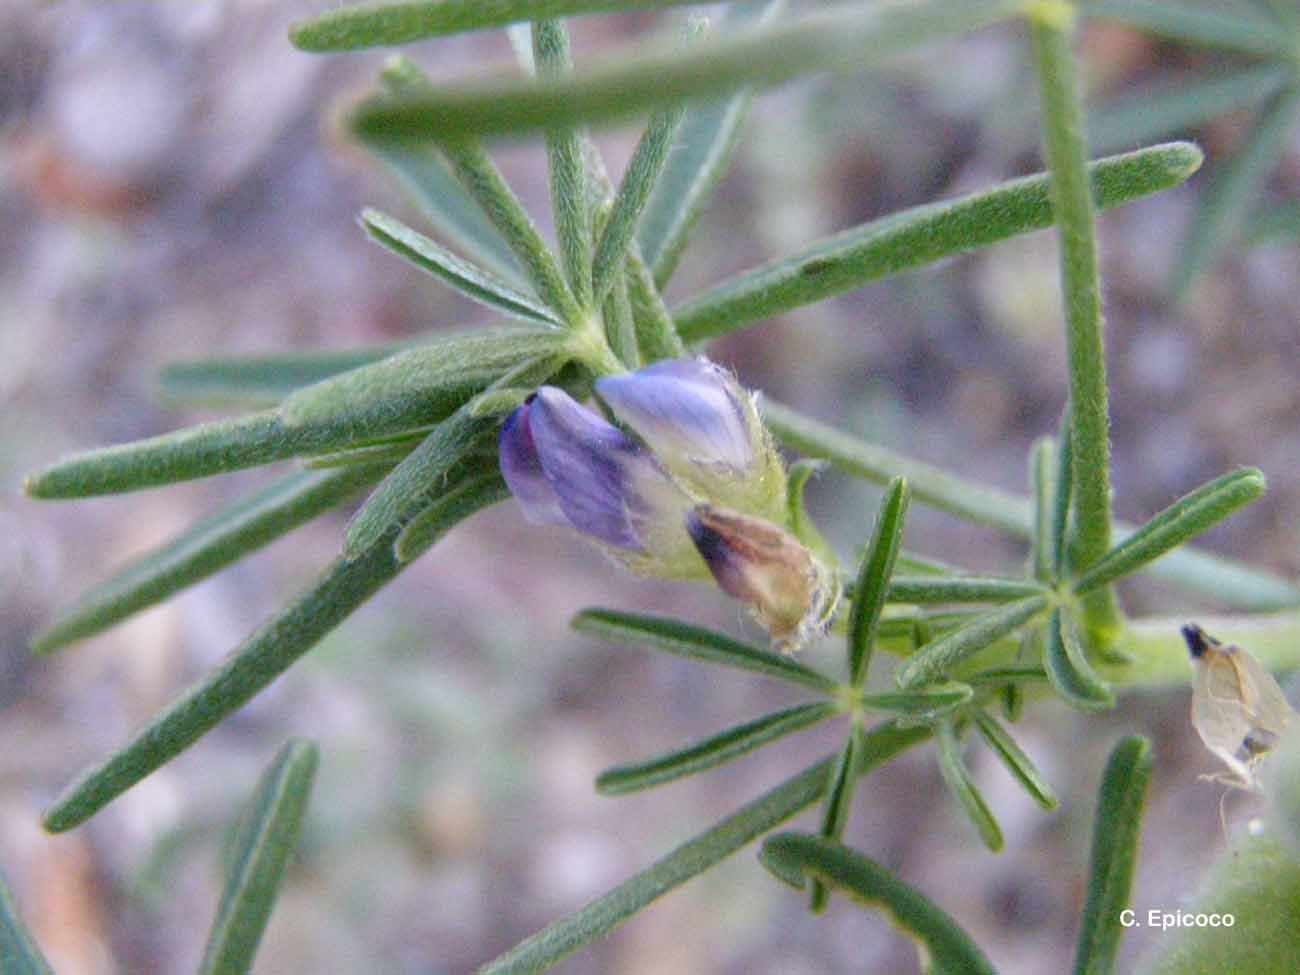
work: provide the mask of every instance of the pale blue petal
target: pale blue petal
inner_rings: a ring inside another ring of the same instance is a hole
[[[621,421],[633,429],[655,453],[667,460],[678,458],[745,471],[754,461],[754,453],[746,416],[739,397],[746,395],[724,369],[704,359],[662,361],[632,373],[604,377],[596,382],[596,392]]]

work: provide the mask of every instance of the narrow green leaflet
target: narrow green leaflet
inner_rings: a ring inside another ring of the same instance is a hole
[[[222,663],[138,732],[130,743],[99,765],[89,769],[74,781],[46,812],[42,823],[50,832],[62,832],[76,826],[184,750],[256,695],[401,571],[408,564],[397,560],[394,551],[395,532],[353,559],[337,558],[320,573],[316,582],[271,620],[258,629]]]
[[[596,781],[596,789],[604,795],[621,795],[663,784],[725,764],[777,739],[812,726],[838,713],[836,706],[825,701],[792,707],[726,730],[688,747],[648,761],[614,767],[600,774]]]
[[[575,630],[607,641],[637,643],[670,653],[754,672],[826,693],[832,693],[838,686],[835,681],[787,657],[754,647],[718,633],[668,618],[626,613],[604,609],[588,609],[578,614],[571,623]]]
[[[420,268],[443,280],[466,296],[487,306],[519,318],[548,325],[559,325],[554,313],[534,298],[519,291],[487,271],[459,258],[433,241],[394,218],[374,209],[367,208],[361,213],[360,222],[371,239]]]
[[[549,129],[545,134],[551,200],[560,251],[566,277],[579,305],[586,307],[592,304],[591,267],[592,232],[588,211],[588,194],[581,136],[573,127]],[[531,51],[538,77],[551,80],[567,77],[573,70],[567,31],[559,20],[538,20],[533,23]]]
[[[855,586],[851,607],[847,640],[850,681],[853,687],[861,688],[865,682],[871,658],[876,631],[886,599],[892,588],[891,576],[901,544],[909,498],[907,479],[899,477],[892,480],[881,503]]]
[[[470,197],[442,158],[428,144],[393,144],[357,136],[367,149],[391,169],[420,211],[442,237],[478,263],[514,284],[520,284],[522,272],[514,254],[475,200]],[[416,93],[429,89],[430,81],[421,68],[405,56],[392,56],[379,74],[384,90],[391,94]]]
[[[1143,738],[1132,736],[1122,740],[1111,753],[1102,781],[1093,835],[1088,894],[1085,904],[1074,968],[1075,975],[1111,975],[1123,927],[1120,917],[1128,905],[1136,862],[1142,814],[1151,768],[1150,743]]]
[[[1051,181],[1050,192],[1059,248],[1059,280],[1065,308],[1065,326],[1071,410],[1071,449],[1074,458],[1073,479],[1071,556],[1080,567],[1087,568],[1112,545],[1109,420],[1108,397],[1094,203],[1084,138],[1082,96],[1073,53],[1074,19],[1073,8],[1038,5],[1027,8],[1041,110],[1040,127]],[[1123,625],[1113,594],[1105,589],[1087,597],[1081,611],[1090,632],[1104,638],[1115,636]]]
[[[314,438],[307,431],[296,437],[287,431],[277,412],[272,410],[206,424],[126,444],[83,452],[65,459],[27,478],[23,487],[29,496],[44,499],[63,499],[131,491],[228,472],[287,459],[314,448],[325,449],[344,438],[335,430],[335,436]]]
[[[567,80],[542,85],[530,80],[500,80],[462,86],[444,86],[433,92],[397,98],[373,98],[354,110],[350,120],[353,130],[383,141],[492,135],[632,117],[662,105],[700,98],[717,98],[744,87],[774,87],[809,72],[852,71],[875,66],[919,45],[966,33],[1015,15],[1022,5],[1014,0],[968,0],[956,8],[945,0],[924,0],[862,9],[853,4],[815,12],[800,18],[695,44],[686,50],[659,50],[632,56],[614,56]]]
[[[477,512],[509,498],[510,492],[498,471],[493,468],[484,473],[467,475],[455,486],[449,489],[432,504],[412,517],[399,534],[395,546],[395,554],[399,562],[404,563],[411,561],[427,550],[453,527]]]
[[[1227,474],[1197,489],[1170,505],[1109,552],[1075,580],[1073,587],[1077,594],[1088,593],[1128,575],[1213,526],[1240,508],[1262,496],[1266,488],[1264,476],[1257,468],[1242,468]]]
[[[351,441],[371,440],[442,421],[470,398],[513,369],[536,358],[563,354],[567,336],[558,330],[526,328],[500,328],[443,336],[422,346],[310,386],[288,397],[280,410],[288,427],[305,429],[342,427],[352,431]]]
[[[830,785],[825,799],[819,837],[829,841],[838,842],[842,836],[850,815],[852,800],[857,780],[856,771],[856,753],[860,745],[861,728],[855,723],[852,728],[831,774]],[[823,913],[828,901],[828,889],[814,877],[810,897],[810,910],[815,914]]]
[[[1003,846],[1003,836],[999,826],[970,775],[961,753],[961,745],[951,723],[945,721],[936,727],[936,743],[938,747],[939,768],[945,783],[975,827],[986,847],[993,852],[999,852]]]
[[[1064,579],[1068,573],[1070,516],[1073,497],[1073,453],[1071,429],[1071,410],[1067,402],[1060,421],[1056,443],[1056,470],[1053,482],[1053,506],[1050,529],[1055,579]],[[1115,527],[1123,535],[1131,534],[1134,529],[1118,522]],[[1184,551],[1184,558],[1189,560],[1203,557],[1199,553]]]
[[[352,350],[298,353],[255,357],[210,359],[169,364],[160,373],[160,394],[170,402],[209,405],[235,405],[247,407],[273,407],[294,391],[346,371],[367,365],[409,348],[407,344],[392,345]]]
[[[1098,676],[1088,661],[1070,619],[1061,610],[1055,610],[1049,620],[1044,655],[1044,668],[1054,689],[1069,704],[1080,709],[1094,711],[1105,710],[1115,707],[1115,696],[1109,685]]]
[[[728,167],[752,99],[751,93],[744,89],[727,98],[693,105],[688,109],[678,129],[673,149],[648,201],[638,226],[638,238],[645,261],[653,271],[656,283],[662,288],[670,279],[693,226]],[[753,0],[745,3],[732,3],[719,31],[726,34],[770,21],[785,5],[783,0]]]
[[[615,275],[623,270],[626,251],[635,234],[637,223],[667,158],[684,111],[682,105],[671,105],[656,112],[652,117],[629,162],[592,260],[593,289],[598,300],[602,300]]]
[[[1036,803],[1045,810],[1052,811],[1058,807],[1059,801],[1055,793],[1028,756],[996,719],[982,708],[974,708],[973,713],[976,726],[984,740],[994,751],[1014,777],[1019,781]]]
[[[1257,202],[1269,174],[1286,150],[1288,138],[1300,113],[1300,84],[1294,84],[1273,97],[1265,107],[1245,142],[1230,159],[1224,161],[1217,169],[1204,201],[1187,233],[1172,275],[1171,292],[1176,298],[1185,298],[1197,277],[1227,248],[1235,241],[1244,228],[1251,206]]]
[[[289,741],[263,775],[250,804],[236,844],[236,857],[199,969],[199,975],[238,975],[249,972],[297,841],[318,762],[318,747],[307,741]]]
[[[488,443],[498,427],[494,420],[476,418],[463,408],[434,429],[423,442],[400,463],[369,496],[347,528],[344,543],[344,556],[354,557],[370,549],[384,538],[404,529],[412,519],[436,503],[446,493],[451,475],[458,470],[471,452]]]
[[[1030,467],[1031,485],[1033,492],[1033,534],[1030,559],[1033,578],[1042,583],[1049,583],[1055,576],[1055,549],[1052,522],[1055,493],[1055,445],[1051,438],[1042,438],[1035,443],[1031,451]]]
[[[636,328],[639,349],[647,362],[667,358],[679,358],[686,355],[686,349],[679,336],[676,327],[649,269],[640,255],[638,246],[634,240],[628,247],[625,266],[629,299]]]
[[[964,661],[1030,622],[1049,608],[1052,600],[1049,595],[1037,595],[1009,603],[976,618],[970,622],[922,647],[918,652],[899,666],[895,673],[895,681],[900,688],[906,690],[919,687],[943,677]]]
[[[606,934],[653,901],[701,873],[816,802],[824,793],[832,760],[828,757],[765,793],[714,826],[680,846],[659,861],[571,915],[558,920],[479,969],[479,975],[530,975],[545,971],[576,950]],[[860,776],[929,736],[925,729],[898,729],[886,724],[867,732],[858,758]]]
[[[1008,577],[955,575],[951,576],[919,575],[895,575],[890,579],[888,587],[888,602],[926,604],[1005,602],[1042,594],[1047,591],[1043,585],[1032,580]]]
[[[21,918],[7,884],[0,876],[0,957],[5,975],[54,975],[53,970],[41,952]]]
[[[907,476],[912,494],[918,501],[1004,531],[1016,538],[1032,539],[1033,522],[1032,504],[1025,498],[974,482],[888,449],[866,442],[765,398],[760,405],[766,425],[783,444],[809,456],[824,459],[849,474],[882,485],[897,475]],[[1149,567],[1152,574],[1191,591],[1207,594],[1241,608],[1264,611],[1300,604],[1300,589],[1289,580],[1239,562],[1182,546]],[[1135,527],[1117,521],[1116,532],[1122,538],[1135,532]]]
[[[286,399],[281,408],[205,424],[131,443],[78,454],[30,477],[25,486],[30,496],[51,499],[124,492],[219,474],[300,456],[336,452],[432,425],[445,418],[469,398],[527,359],[562,354],[567,336],[559,331],[524,328],[491,330],[446,336],[299,390]]]
[[[916,941],[924,973],[932,975],[997,975],[994,967],[953,918],[916,889],[906,884],[882,866],[841,844],[805,834],[782,833],[765,841],[760,856],[761,861],[777,878],[801,888],[808,877],[835,888],[859,903],[885,910],[899,928]]]
[[[1184,3],[1171,3],[1158,0],[1091,0],[1082,7],[1087,16],[1117,21],[1147,33],[1186,44],[1234,50],[1253,55],[1268,57],[1290,57],[1286,35],[1274,26],[1255,19],[1215,11],[1204,6],[1195,7]]]
[[[1088,115],[1089,144],[1093,152],[1111,152],[1160,139],[1181,135],[1215,117],[1262,101],[1282,88],[1291,75],[1283,65],[1268,64],[1240,68],[1207,77],[1193,77],[1164,82],[1100,106]]]
[[[140,556],[84,596],[33,639],[33,650],[43,654],[97,633],[134,614],[155,605],[277,539],[327,510],[337,507],[383,476],[388,467],[374,464],[354,466],[327,473],[295,473],[231,505],[193,526],[173,541]]]
[[[641,368],[642,360],[633,312],[628,292],[626,275],[621,271],[616,274],[604,301],[604,314],[606,338],[611,349],[620,362],[631,372]]]
[[[837,564],[834,550],[826,540],[807,511],[805,503],[805,489],[811,478],[829,466],[824,461],[804,459],[790,465],[787,472],[786,517],[787,523],[795,536],[821,559],[824,565],[833,566]]]
[[[1049,177],[1040,174],[1009,181],[957,199],[910,208],[816,241],[784,259],[738,274],[674,309],[676,324],[686,342],[699,341],[725,334],[788,311],[863,286],[870,282],[1053,225]],[[1170,143],[1100,160],[1090,165],[1092,189],[1100,208],[1112,207],[1181,184],[1201,166],[1201,150],[1188,143]]]
[[[479,205],[523,266],[537,294],[558,319],[572,325],[582,320],[581,311],[553,256],[530,217],[483,146],[476,141],[459,139],[455,141],[443,141],[438,144],[464,189]]]
[[[406,44],[437,36],[501,27],[521,21],[574,16],[579,14],[627,11],[701,2],[705,0],[412,0],[402,3],[369,3],[344,7],[294,25],[290,32],[290,41],[301,50],[317,52],[349,50]]]
[[[969,703],[973,697],[973,688],[966,683],[954,682],[944,682],[911,692],[896,692],[868,693],[860,696],[859,701],[864,710],[889,714],[912,721],[931,721],[949,714]]]

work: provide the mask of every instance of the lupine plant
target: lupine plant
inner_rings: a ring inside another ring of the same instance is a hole
[[[712,25],[691,16],[672,42],[580,69],[572,65],[564,16],[686,5],[684,0],[417,0],[385,6],[346,7],[298,25],[290,39],[305,52],[396,46],[467,31],[509,28],[523,77],[436,86],[405,57],[387,63],[376,94],[350,109],[347,129],[399,178],[426,214],[432,235],[371,209],[359,221],[372,240],[485,307],[493,324],[397,348],[184,364],[164,376],[171,395],[238,399],[257,409],[237,417],[66,459],[29,478],[30,495],[52,500],[131,491],[292,459],[301,468],[137,560],[74,605],[35,639],[44,654],[95,634],[197,582],[324,512],[363,497],[334,559],[301,594],[123,746],[75,780],[45,813],[47,830],[71,830],[187,748],[275,680],[358,607],[468,516],[512,498],[531,522],[566,525],[631,573],[714,585],[747,606],[768,636],[758,644],[680,620],[603,607],[578,613],[577,631],[782,680],[808,693],[809,701],[730,728],[672,753],[605,771],[595,788],[616,796],[700,773],[827,720],[844,724],[843,747],[762,794],[599,898],[482,966],[486,973],[545,971],[659,898],[760,838],[762,864],[820,911],[836,893],[889,913],[933,972],[993,972],[989,958],[933,899],[841,840],[861,779],[908,749],[931,748],[949,792],[991,852],[1003,847],[1003,832],[966,766],[965,742],[982,741],[1044,810],[1058,806],[1055,792],[1007,728],[1048,694],[1086,713],[1107,710],[1134,688],[1185,683],[1189,674],[1177,621],[1126,616],[1113,586],[1139,571],[1237,608],[1214,626],[1274,669],[1300,663],[1300,590],[1291,581],[1188,546],[1190,541],[1264,493],[1263,474],[1242,468],[1195,488],[1137,527],[1112,520],[1108,396],[1094,213],[1182,184],[1202,163],[1197,147],[1181,141],[1090,159],[1074,46],[1081,17],[1094,12],[1186,41],[1225,45],[1273,63],[1104,118],[1102,143],[1140,142],[1251,98],[1273,98],[1248,146],[1218,177],[1177,274],[1181,287],[1228,245],[1296,106],[1294,11],[1268,3],[1279,25],[1144,2],[1041,0],[844,4],[790,16],[778,0],[733,3]],[[707,356],[707,341],[906,270],[1054,225],[1058,236],[1069,382],[1059,427],[1032,449],[1026,495],[1009,494],[851,436],[753,392]],[[862,224],[668,305],[663,292],[735,148],[754,94],[809,73],[865,70],[908,50],[995,25],[1023,32],[1037,78],[1045,171]],[[1075,971],[1112,972],[1131,884],[1151,748],[1132,737],[1116,746],[1100,787],[1090,876]],[[203,971],[246,971],[289,844],[277,813],[296,822],[315,759],[299,747],[283,754],[261,787]],[[1000,575],[971,574],[903,547],[910,504],[932,506],[1028,542],[1028,559]],[[843,566],[804,508],[803,487],[820,466],[886,487],[860,562]],[[546,242],[487,151],[492,137],[532,133],[545,140],[556,243]],[[1230,898],[1242,867],[1261,865],[1296,890],[1294,754],[1284,751],[1269,789],[1279,812],[1267,837],[1221,870],[1217,890]],[[1217,943],[1219,972],[1254,951],[1255,971],[1290,971],[1300,927],[1252,928],[1249,914]],[[646,118],[645,129],[621,178],[612,180],[587,134],[589,125]],[[6,898],[0,935],[19,972],[45,969]],[[833,638],[846,649],[834,673],[799,660],[802,646]],[[1161,973],[1203,971],[1201,951],[1179,949],[1159,961]],[[771,833],[812,806],[821,808],[815,833]],[[272,862],[258,874],[258,836],[274,834]]]

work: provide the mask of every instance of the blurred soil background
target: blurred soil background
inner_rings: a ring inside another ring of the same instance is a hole
[[[365,241],[354,215],[370,203],[419,221],[375,164],[336,134],[337,110],[372,84],[383,53],[317,57],[292,50],[285,29],[319,2],[9,3],[0,8],[0,766],[0,866],[59,973],[192,972],[216,907],[225,832],[272,752],[291,734],[317,738],[324,754],[304,841],[257,960],[258,972],[464,973],[608,888],[834,746],[839,727],[819,729],[719,771],[631,798],[599,798],[591,785],[600,769],[678,746],[795,700],[767,682],[570,634],[567,619],[589,604],[672,613],[737,632],[750,625],[717,591],[627,578],[565,532],[528,526],[508,503],[460,528],[241,713],[70,835],[44,836],[39,813],[81,767],[104,756],[300,588],[337,550],[343,518],[328,516],[156,610],[48,660],[29,656],[28,639],[54,612],[120,564],[273,475],[265,470],[91,502],[34,503],[21,497],[21,476],[67,452],[152,435],[220,414],[161,404],[154,377],[171,360],[388,343],[489,320],[484,313]],[[1118,515],[1141,520],[1203,480],[1241,463],[1264,468],[1271,492],[1203,542],[1294,578],[1300,565],[1300,404],[1297,390],[1300,255],[1293,243],[1231,253],[1181,309],[1162,298],[1172,256],[1215,163],[1237,147],[1250,116],[1229,115],[1196,132],[1208,165],[1190,184],[1102,218]],[[745,382],[846,429],[1000,487],[1023,492],[1029,445],[1056,427],[1066,381],[1052,237],[1041,233],[791,314],[714,345]],[[1155,772],[1136,890],[1136,908],[1182,906],[1221,837],[1217,787],[1195,780],[1215,764],[1191,734],[1187,689],[1125,698],[1117,712],[1087,720],[1052,702],[1032,708],[1017,734],[1063,796],[1061,812],[1042,815],[982,747],[971,749],[972,766],[1007,834],[1007,852],[988,855],[944,792],[928,747],[865,780],[847,838],[954,913],[1006,975],[1064,970],[1080,913],[1095,789],[1107,751],[1129,729],[1155,738]],[[1039,169],[1027,43],[1006,28],[919,53],[876,75],[804,81],[759,98],[734,168],[701,221],[671,293],[678,297],[850,224]],[[915,971],[911,948],[881,920],[838,899],[820,920],[758,867],[751,847],[557,969],[570,975],[789,975]],[[1117,29],[1090,29],[1085,45],[1094,91],[1103,98],[1214,60]],[[1025,554],[1002,537],[914,505],[908,546],[972,569],[1009,569]],[[877,490],[830,473],[813,485],[815,508],[845,556],[866,539]],[[498,31],[407,48],[439,79],[509,66],[506,38]],[[633,41],[673,20],[648,16],[588,17],[573,24],[578,59]],[[540,140],[500,146],[501,162],[539,223],[550,226]],[[1214,608],[1151,584],[1125,591],[1135,613],[1202,614]],[[1295,136],[1270,192],[1300,196],[1300,146]],[[598,132],[614,173],[627,161],[635,131]],[[1154,935],[1139,929],[1125,939],[1124,971]],[[809,654],[827,662],[839,649],[829,641]],[[1251,803],[1234,799],[1229,811],[1239,825]]]

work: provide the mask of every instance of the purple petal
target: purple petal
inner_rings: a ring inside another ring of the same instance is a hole
[[[568,521],[577,529],[618,548],[639,552],[644,548],[631,520],[631,509],[637,506],[629,488],[636,467],[655,464],[641,449],[616,428],[555,387],[543,386],[538,390],[528,418],[540,464]]]
[[[543,470],[530,429],[530,413],[534,397],[530,398],[511,413],[501,428],[498,451],[500,470],[512,494],[518,502],[526,519],[536,524],[568,524],[557,496]]]
[[[596,391],[622,421],[628,424],[658,454],[668,461],[675,454],[690,460],[715,462],[742,471],[755,459],[747,418],[739,398],[744,394],[726,370],[704,359],[669,360],[653,364],[634,373],[604,377],[596,383]]]

